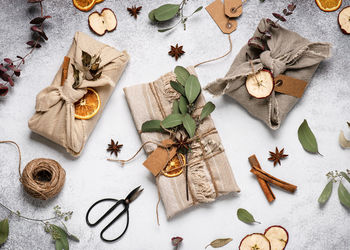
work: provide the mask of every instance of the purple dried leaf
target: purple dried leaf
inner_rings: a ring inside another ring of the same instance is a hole
[[[284,15],[287,16],[288,16],[294,13],[292,12],[288,12]]]
[[[8,87],[3,84],[0,84],[0,96],[5,96],[8,92]]]
[[[293,11],[295,10],[296,6],[296,4],[292,3],[287,6],[288,10],[292,12]]]
[[[39,44],[39,43],[32,40],[30,42],[29,40],[26,44],[32,47],[36,46],[34,47],[39,48],[42,46]]]
[[[12,78],[6,73],[2,73],[1,76],[2,79],[7,82],[12,86],[14,86],[14,83]]]
[[[4,64],[0,64],[0,71],[2,72],[4,72],[9,71],[2,65]]]
[[[259,27],[257,28],[259,33],[264,34],[268,31],[264,30],[266,31],[261,31]]]
[[[274,28],[278,28],[278,26],[275,22],[268,18],[267,17],[266,21],[270,26]]]
[[[173,246],[178,246],[183,240],[183,238],[181,237],[173,237],[171,240]]]
[[[4,58],[4,61],[9,64],[13,64],[13,61],[9,58]]]
[[[285,16],[287,12],[288,14],[288,10],[286,9],[284,9],[283,12],[283,13]]]
[[[252,37],[252,38],[248,40],[248,46],[264,51],[265,50],[265,46],[263,45],[262,40],[260,37]]]
[[[264,35],[265,38],[270,39],[272,36],[273,35],[269,32],[271,31],[266,31]]]
[[[23,57],[17,55],[16,58],[22,59],[23,61]]]
[[[41,33],[38,33],[40,36],[46,40],[48,40],[48,38],[43,30]],[[37,48],[39,48],[38,46]],[[38,44],[37,43],[37,45],[38,45]],[[41,47],[41,46],[40,45],[40,47]]]
[[[279,20],[283,22],[287,21],[286,20],[283,16],[277,13],[272,13],[273,16]]]
[[[31,24],[40,24],[44,22],[47,18],[51,18],[51,16],[47,16],[41,17],[42,16],[38,17],[37,17],[31,20],[30,23]]]
[[[42,0],[29,0],[26,2],[31,3],[38,3],[44,1]]]
[[[44,31],[39,27],[34,25],[34,26],[31,27],[31,30],[40,34],[41,33]]]
[[[14,65],[10,65],[9,68],[15,73],[20,73],[21,70],[15,66]]]

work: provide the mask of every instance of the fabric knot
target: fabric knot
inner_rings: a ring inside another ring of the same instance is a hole
[[[72,84],[66,84],[63,86],[58,87],[58,91],[61,97],[65,102],[70,103],[74,103],[83,97],[86,92],[86,90],[82,89],[75,89],[70,85]]]
[[[271,70],[274,76],[276,76],[284,72],[286,72],[285,71],[287,67],[286,63],[278,59],[273,58],[271,55],[271,51],[265,51],[260,54],[260,58],[261,62],[263,65]]]

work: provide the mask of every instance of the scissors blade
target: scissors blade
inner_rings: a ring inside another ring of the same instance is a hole
[[[130,203],[136,199],[140,195],[143,190],[143,188],[141,189],[140,190],[141,186],[138,186],[138,187],[131,191],[125,199],[126,200],[130,201],[128,202]]]

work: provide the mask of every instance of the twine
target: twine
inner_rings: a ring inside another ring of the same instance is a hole
[[[34,159],[27,164],[21,174],[21,153],[20,148],[16,142],[12,141],[0,141],[0,143],[10,143],[16,146],[18,151],[19,159],[19,164],[18,169],[20,178],[18,179],[22,184],[25,191],[34,198],[38,198],[44,200],[55,197],[62,189],[64,184],[66,175],[65,171],[57,161],[51,159],[41,158]]]

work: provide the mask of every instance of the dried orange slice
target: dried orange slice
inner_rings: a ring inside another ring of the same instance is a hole
[[[318,7],[323,11],[327,12],[331,12],[337,10],[341,6],[342,2],[342,0],[315,0]]]
[[[103,2],[105,0],[96,0],[96,4]]]
[[[87,88],[87,92],[81,99],[74,103],[75,107],[75,118],[85,120],[89,119],[96,115],[100,108],[101,104],[100,98],[98,94],[95,90],[91,88]]]
[[[82,11],[88,11],[92,9],[96,3],[96,0],[73,0],[73,3],[76,8]]]
[[[186,159],[184,155],[180,153],[179,153],[173,157],[168,163],[164,170],[163,169],[163,174],[168,177],[175,177],[179,175],[183,172],[183,168],[181,168],[181,165],[185,165],[186,163]]]

